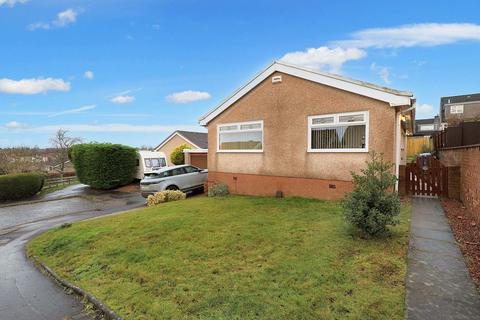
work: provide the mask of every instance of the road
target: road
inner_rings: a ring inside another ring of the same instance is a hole
[[[0,319],[5,320],[40,320],[71,319],[80,320],[93,319],[94,317],[85,313],[83,309],[83,304],[73,295],[69,295],[49,278],[42,274],[25,256],[25,246],[28,241],[43,232],[62,223],[82,220],[132,209],[144,205],[144,200],[137,192],[101,191],[93,191],[83,185],[77,185],[36,200],[32,203],[25,203],[0,207]]]

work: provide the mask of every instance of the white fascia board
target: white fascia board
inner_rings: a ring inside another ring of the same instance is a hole
[[[208,153],[208,149],[196,148],[198,149],[185,149],[184,148],[183,153]]]
[[[281,63],[275,62],[242,87],[212,111],[200,119],[200,125],[205,126],[212,120],[272,74],[275,72],[280,72],[318,83],[361,95],[389,103],[393,107],[398,106],[411,105],[413,97],[408,95],[395,94],[390,92],[342,79],[339,77],[334,77]]]

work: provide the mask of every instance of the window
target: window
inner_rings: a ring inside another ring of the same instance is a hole
[[[420,125],[420,131],[434,131],[434,125],[432,124],[428,124],[424,125]]]
[[[193,173],[198,172],[201,170],[193,166],[187,166],[185,167],[184,168],[187,174],[188,173]]]
[[[165,159],[163,158],[145,158],[145,166],[149,168],[154,167],[165,167],[166,165]]]
[[[450,113],[453,114],[462,114],[464,111],[464,105],[453,105],[451,106],[450,107]]]
[[[256,121],[254,122],[250,122],[227,124],[219,125],[217,132],[217,152],[263,152],[263,121]]]
[[[176,176],[180,175],[185,174],[185,171],[183,167],[179,167],[181,168],[176,168],[171,170],[172,176]]]
[[[308,139],[308,152],[368,152],[368,112],[356,112],[354,113],[347,113],[335,114],[312,116],[308,117],[309,134]]]

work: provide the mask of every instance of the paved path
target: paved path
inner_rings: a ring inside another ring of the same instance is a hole
[[[0,207],[0,320],[34,320],[92,319],[92,316],[85,314],[83,310],[83,304],[74,296],[68,295],[50,279],[39,272],[25,256],[25,244],[35,236],[55,226],[65,222],[71,222],[131,209],[144,205],[144,199],[137,193],[105,192],[96,192],[84,187],[75,188],[75,196],[65,191],[49,196],[44,202],[24,203],[14,206]]]
[[[412,211],[411,232],[408,258],[406,306],[406,318],[410,320],[417,319],[480,319],[480,297],[466,267],[463,256],[453,237],[451,230],[440,203],[437,199],[413,198],[412,203]]]

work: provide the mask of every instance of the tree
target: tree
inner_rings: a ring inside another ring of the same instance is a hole
[[[173,164],[178,165],[184,164],[185,158],[184,160],[184,155],[183,150],[186,149],[190,149],[190,147],[188,145],[184,144],[179,146],[173,150],[170,156],[170,159]]]
[[[379,236],[389,234],[388,225],[394,226],[399,223],[396,217],[400,212],[400,200],[398,194],[393,189],[396,181],[396,177],[392,172],[393,164],[385,160],[382,154],[372,153],[370,161],[367,161],[367,167],[361,170],[362,175],[352,172],[353,184],[354,186],[353,191],[346,196],[343,202],[344,213],[346,220],[367,234],[373,236]]]
[[[71,137],[67,136],[68,131],[60,128],[59,128],[52,139],[51,137],[51,144],[54,149],[52,155],[54,164],[53,168],[60,173],[62,180],[64,175],[65,165],[69,160],[68,153],[69,148],[74,145],[81,142],[81,138]]]

